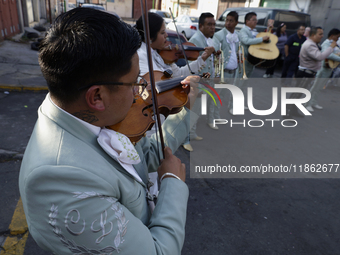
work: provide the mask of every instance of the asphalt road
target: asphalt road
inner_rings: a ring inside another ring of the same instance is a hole
[[[340,239],[339,235],[340,221],[338,215],[340,208],[340,179],[327,175],[299,176],[303,178],[191,178],[188,170],[187,181],[190,191],[186,232],[186,238],[182,254],[187,255],[214,254],[331,254],[338,254],[340,249]],[[320,103],[325,110],[315,112],[312,117],[298,118],[298,128],[286,132],[283,128],[277,129],[272,134],[269,128],[253,130],[249,128],[222,129],[217,131],[208,128],[203,117],[199,120],[197,130],[204,140],[191,142],[194,148],[191,160],[197,157],[214,158],[218,151],[224,151],[222,162],[230,162],[235,165],[247,165],[271,162],[273,164],[283,157],[285,163],[290,164],[293,157],[298,162],[312,163],[339,164],[340,140],[339,130],[340,108],[340,89],[325,89],[320,96]],[[37,109],[47,92],[11,92],[7,94],[0,92],[0,149],[5,150],[0,152],[0,190],[1,194],[0,205],[0,245],[4,238],[19,197],[18,178],[21,158],[37,117]],[[48,254],[37,246],[30,235],[25,246],[25,254]],[[267,97],[263,96],[271,85],[258,86],[255,99],[264,105]],[[190,153],[181,148],[175,154],[190,168]],[[221,117],[230,119],[226,109],[222,108]],[[251,118],[251,114],[247,112],[244,118]]]

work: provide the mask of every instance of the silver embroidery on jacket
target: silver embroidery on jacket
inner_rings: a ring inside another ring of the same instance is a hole
[[[79,222],[80,218],[80,214],[78,210],[74,209],[72,210],[70,210],[67,214],[65,218],[65,226],[69,233],[71,233],[71,234],[76,236],[82,234],[84,232],[86,223],[85,224],[85,220],[83,220],[83,227],[81,231],[79,232],[75,232],[70,229],[68,224],[69,216],[72,212],[76,212],[77,214],[77,220],[73,220],[73,215],[70,220],[72,224],[77,224]]]
[[[107,232],[105,234],[105,228],[107,216],[107,212],[106,210],[102,213],[101,214],[101,218],[99,224],[100,224],[100,228],[97,230],[94,229],[94,223],[98,220],[93,221],[91,226],[91,230],[96,233],[102,230],[102,235],[98,238],[96,239],[96,243],[98,244],[103,240],[105,236],[111,233],[113,229],[113,223],[111,222],[109,222],[111,226],[111,229]]]
[[[117,220],[118,229],[117,234],[114,240],[114,246],[108,246],[102,249],[91,249],[86,247],[82,245],[78,245],[72,240],[67,240],[62,233],[61,229],[56,226],[57,219],[58,213],[58,206],[52,204],[50,211],[49,218],[49,224],[53,227],[53,231],[63,244],[67,248],[76,255],[92,254],[111,255],[115,250],[118,254],[121,249],[118,247],[125,241],[124,236],[127,231],[127,225],[129,221],[125,219],[125,214],[123,210],[120,206],[117,199],[111,198],[95,192],[73,192],[75,198],[82,199],[93,197],[98,197],[107,201],[111,204],[111,208],[114,212]],[[109,222],[111,226],[109,231],[105,233],[105,228],[107,216],[107,211],[105,210],[101,215],[101,219],[99,224],[101,228],[95,229],[94,227],[96,220],[92,222],[91,229],[92,232],[96,233],[102,230],[102,235],[95,240],[97,244],[103,241],[104,238],[113,231],[113,223]],[[83,229],[79,232],[75,232],[70,229],[68,225],[68,221],[70,213],[75,212],[77,213],[77,218],[75,221],[71,216],[71,223],[75,224],[79,222],[80,218],[80,214],[78,210],[74,209],[68,212],[65,219],[65,226],[68,231],[73,235],[80,235],[84,233],[85,229],[85,220],[83,220]]]

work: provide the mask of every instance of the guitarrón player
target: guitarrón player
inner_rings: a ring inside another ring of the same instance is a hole
[[[257,32],[255,28],[257,24],[257,14],[254,12],[250,12],[246,14],[245,19],[245,26],[240,30],[239,35],[241,43],[244,48],[244,55],[247,60],[248,56],[248,49],[250,45],[258,44],[260,43],[269,41],[269,36],[260,37],[256,38]],[[249,79],[254,69],[254,65],[253,65],[247,61],[245,61],[245,69],[246,75]]]

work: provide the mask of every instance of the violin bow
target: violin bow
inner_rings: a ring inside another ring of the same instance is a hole
[[[150,79],[151,88],[154,112],[156,115],[158,130],[162,149],[163,157],[164,159],[164,150],[165,146],[164,143],[163,132],[161,126],[160,116],[158,106],[158,101],[157,101],[155,81],[153,69],[153,65],[151,51],[150,33],[149,30],[148,12],[147,7],[147,0],[144,0],[144,8],[143,5],[143,0],[141,0],[142,17],[144,30],[144,35],[147,51],[148,62]],[[160,156],[159,159],[160,161]]]
[[[180,37],[179,34],[176,23],[175,22],[174,17],[170,6],[169,9],[174,25],[176,30],[177,36],[179,40],[180,46],[181,44],[181,49],[183,53],[187,66],[191,74],[195,74],[191,69],[191,68],[188,61],[186,54],[184,50],[182,42]]]

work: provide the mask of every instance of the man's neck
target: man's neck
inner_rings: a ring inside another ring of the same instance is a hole
[[[207,37],[200,29],[200,31],[205,38],[208,39],[210,37]]]
[[[232,34],[234,33],[235,29],[236,28],[230,29],[230,30],[226,28],[226,30]]]
[[[95,115],[95,112],[88,109],[89,108],[82,107],[80,101],[79,103],[71,104],[72,105],[65,104],[58,100],[50,94],[51,101],[58,107],[69,114],[83,121],[88,123],[99,127],[104,126],[99,122],[99,118]]]
[[[255,27],[253,28],[247,25],[246,25],[249,29],[253,30]]]
[[[309,39],[310,39],[316,44],[318,44],[318,42],[316,42],[314,38],[309,37]]]

